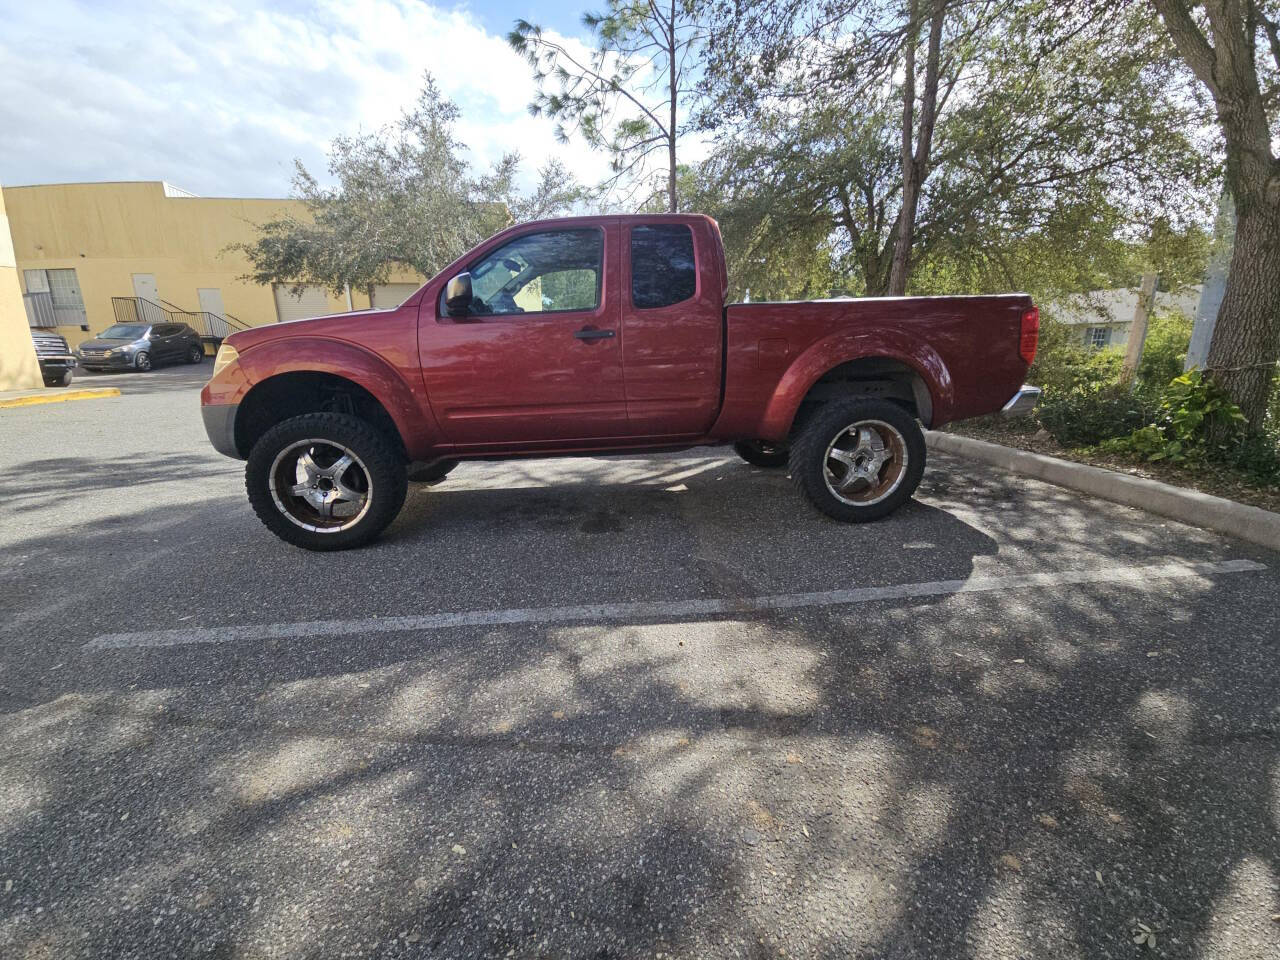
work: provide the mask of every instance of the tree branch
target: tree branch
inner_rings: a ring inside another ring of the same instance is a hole
[[[1195,22],[1184,0],[1151,0],[1163,20],[1175,45],[1196,76],[1216,97],[1220,92],[1214,75],[1215,51]]]

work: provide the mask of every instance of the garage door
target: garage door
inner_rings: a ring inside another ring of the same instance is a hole
[[[295,296],[288,284],[274,284],[274,291],[278,321],[284,322],[325,315],[330,312],[327,292],[323,286],[315,285],[304,285]]]
[[[373,291],[373,308],[378,309],[393,309],[401,304],[419,288],[420,284],[408,283],[390,283],[375,285]]]

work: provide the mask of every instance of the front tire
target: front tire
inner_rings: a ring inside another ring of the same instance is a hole
[[[187,362],[190,364],[198,364],[203,362],[205,358],[205,353],[203,347],[199,345],[193,345],[188,349]]]
[[[142,372],[146,372],[151,370],[152,366],[151,358],[149,352],[145,351],[138,352],[134,359],[134,366],[137,371]]]
[[[388,438],[369,423],[347,414],[312,413],[285,420],[265,433],[252,448],[246,467],[246,487],[251,505],[261,521],[280,538],[302,548],[320,551],[347,549],[370,543],[394,520],[404,502],[407,486],[405,463]]]
[[[765,468],[775,468],[787,466],[789,459],[789,447],[785,444],[776,444],[760,440],[738,441],[733,444],[733,449],[744,461],[755,466]]]
[[[913,495],[922,476],[927,456],[923,432],[914,417],[902,407],[884,400],[851,398],[824,403],[801,429],[790,451],[790,474],[803,496],[822,513],[844,522],[867,522],[887,516]]]

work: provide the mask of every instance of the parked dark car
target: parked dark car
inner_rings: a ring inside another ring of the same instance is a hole
[[[44,382],[48,386],[68,386],[71,382],[77,361],[65,339],[60,335],[33,330],[31,333]]]
[[[131,369],[146,371],[157,365],[176,362],[199,363],[205,359],[204,347],[199,334],[187,324],[169,323],[148,324],[140,323],[114,324],[94,339],[80,344],[76,351],[81,365],[90,370]]]

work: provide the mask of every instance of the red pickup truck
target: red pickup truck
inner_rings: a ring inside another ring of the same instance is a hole
[[[1026,295],[863,299],[726,305],[726,265],[718,225],[705,215],[575,217],[515,226],[478,245],[395,309],[329,316],[238,331],[223,342],[201,399],[204,424],[215,449],[245,461],[248,499],[265,525],[286,541],[311,549],[338,549],[368,543],[397,516],[410,480],[439,481],[461,460],[662,450],[726,443],[758,467],[787,467],[802,495],[831,518],[856,522],[885,517],[914,493],[926,461],[922,427],[1000,411],[1030,410],[1040,391],[1022,384],[1038,342],[1039,312]]]

